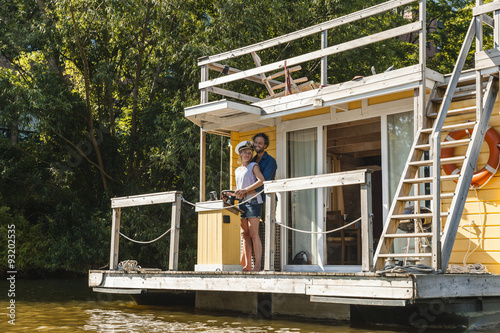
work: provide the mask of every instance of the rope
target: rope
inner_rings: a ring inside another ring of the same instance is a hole
[[[463,266],[467,268],[467,263],[466,265],[467,260],[474,251],[477,250],[480,245],[480,242],[478,238],[478,243],[476,247],[469,253],[472,240],[471,241],[472,235],[472,231],[471,233],[472,226],[473,225],[469,224],[469,235],[468,248],[463,260]],[[479,217],[481,222],[481,233],[482,237],[484,237],[482,228],[483,229],[484,228],[482,215],[480,207],[479,199],[478,197],[476,188],[474,186],[474,190],[476,197],[478,208]]]
[[[161,235],[158,237],[152,240],[148,241],[141,241],[135,240],[125,235],[121,232],[119,232],[120,235],[130,241],[140,244],[149,244],[154,242],[160,239],[164,236],[169,232],[171,231],[171,228],[170,228]]]
[[[452,274],[461,274],[465,273],[478,274],[490,274],[487,269],[484,265],[480,263],[475,263],[477,264],[471,264],[463,266],[452,264],[448,266],[447,273]]]
[[[397,266],[393,265],[389,265],[385,266],[382,270],[376,271],[376,274],[400,273],[409,273],[420,274],[424,273],[426,274],[435,273],[439,273],[442,271],[438,270],[436,271],[435,269],[429,266],[421,264],[417,264],[415,265]]]
[[[273,221],[274,223],[282,227],[293,231],[310,234],[326,234],[335,232],[346,228],[361,220],[361,217],[343,226],[336,229],[331,230],[327,231],[307,231],[294,228],[293,228],[280,223],[282,222],[278,222],[274,220]]]
[[[142,267],[140,266],[139,266],[137,261],[135,260],[123,260],[125,261],[121,261],[118,265],[118,270],[130,271],[134,271]]]
[[[346,228],[352,225],[361,220],[361,217],[339,228],[327,231],[307,231],[294,228],[285,225],[280,222],[273,220],[274,223],[281,227],[289,229],[293,231],[310,234],[326,234],[335,232]],[[262,190],[251,197],[237,204],[231,206],[223,207],[226,209],[236,207],[251,200],[259,195],[265,191],[263,190]],[[184,198],[183,198],[181,194],[181,200],[186,203],[194,207],[197,205],[200,206],[200,204],[201,203],[195,204],[188,201]],[[214,209],[207,208],[207,210],[220,210],[220,208],[212,208]],[[204,205],[202,204],[201,204],[202,207]]]

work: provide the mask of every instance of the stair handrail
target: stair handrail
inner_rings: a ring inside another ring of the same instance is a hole
[[[444,272],[447,268],[456,236],[465,203],[465,200],[468,194],[473,175],[473,172],[462,172],[458,181],[454,196],[449,210],[450,214],[448,217],[443,231],[441,251],[441,268]],[[471,142],[468,147],[465,155],[466,157],[463,163],[466,167],[475,168],[487,128],[492,112],[498,90],[498,78],[491,76],[487,86],[486,93],[483,99],[483,111],[475,125],[471,137]]]

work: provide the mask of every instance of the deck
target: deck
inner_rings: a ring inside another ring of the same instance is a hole
[[[132,272],[103,270],[90,270],[89,275],[89,286],[100,292],[110,292],[126,294],[153,293],[168,291],[207,291],[286,294],[307,295],[312,302],[388,306],[404,306],[420,300],[427,300],[441,298],[486,297],[500,296],[500,276],[484,274],[388,274],[384,276],[372,273],[320,273],[288,272],[231,272],[157,271],[141,272],[140,269]]]

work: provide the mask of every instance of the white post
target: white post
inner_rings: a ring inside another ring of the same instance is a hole
[[[374,252],[373,247],[373,230],[372,207],[372,198],[371,173],[366,171],[365,176],[365,183],[360,185],[361,218],[361,226],[362,270],[364,272],[372,271],[373,266],[373,256]]]
[[[120,221],[121,208],[113,208],[112,221],[111,239],[110,260],[109,266],[110,270],[116,270],[118,266],[119,243]]]
[[[206,148],[206,134],[203,130],[202,125],[200,128],[200,181],[199,185],[200,197],[200,202],[205,201],[205,176],[206,158],[205,160],[206,154],[205,150]],[[209,78],[209,69],[208,65],[201,65],[201,82],[207,81]],[[209,95],[207,89],[201,89],[200,104],[209,103]]]
[[[201,82],[207,81],[209,77],[209,69],[208,65],[202,65],[201,68]],[[208,97],[209,97],[207,89],[201,89],[200,92],[201,93],[200,100],[200,104],[208,103]]]
[[[321,58],[321,86],[326,86],[327,84],[327,56],[325,56]],[[328,35],[328,31],[324,29],[321,33],[321,49],[324,49],[328,47],[328,43],[327,41]]]
[[[265,231],[265,243],[264,241],[266,251],[264,255],[264,271],[274,271],[275,269],[274,265],[275,249],[275,228],[274,221],[275,217],[276,195],[275,193],[266,194]]]
[[[480,120],[483,108],[482,102],[483,98],[483,82],[482,77],[480,71],[476,70],[476,120]],[[476,35],[476,52],[479,52],[483,50],[483,22],[482,15],[480,15],[475,17]],[[481,0],[476,0],[476,6],[481,6],[484,2]],[[495,21],[495,26],[497,23]]]
[[[433,216],[432,219],[432,245],[431,243],[432,251],[432,267],[437,270],[441,268],[441,241],[440,237],[441,229],[441,213],[440,192],[441,194],[440,173],[441,168],[440,159],[440,142],[441,138],[439,132],[435,132],[430,138],[431,148],[430,154],[433,161],[433,166],[435,170],[433,170],[433,176],[432,190],[433,194],[432,211]]]
[[[169,270],[174,271],[178,271],[178,264],[179,242],[180,223],[181,207],[181,199],[180,194],[176,192],[176,197],[175,202],[172,203],[171,232],[170,230],[170,242],[169,265]]]
[[[205,200],[205,189],[206,171],[205,173],[206,167],[206,132],[200,126],[200,181],[199,179],[200,202],[206,201]]]
[[[493,48],[497,48],[500,47],[500,10],[496,10],[493,14],[494,22],[494,41]],[[496,0],[494,1],[498,1],[500,0]]]
[[[427,46],[426,35],[426,26],[427,28],[426,19],[426,0],[420,0],[419,7],[419,19],[422,25],[422,28],[419,32],[419,61],[420,63],[422,76],[419,87],[419,94],[418,99],[419,103],[419,108],[418,112],[419,116],[418,119],[423,119],[426,108],[426,50]],[[417,124],[419,121],[417,119]]]

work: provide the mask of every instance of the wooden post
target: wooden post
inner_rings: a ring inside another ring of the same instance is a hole
[[[118,266],[119,243],[120,221],[121,208],[113,208],[112,221],[111,239],[110,260],[109,266],[110,270],[116,270]]]
[[[180,221],[181,209],[181,198],[177,192],[175,202],[172,203],[171,231],[170,232],[170,242],[169,265],[169,270],[174,271],[178,271],[178,264],[179,242]]]
[[[205,151],[206,145],[206,134],[203,130],[203,126],[200,126],[200,181],[199,185],[200,197],[200,201],[205,201],[205,173],[206,161],[205,157],[206,153]],[[207,81],[209,78],[209,65],[201,65],[201,82]],[[209,103],[209,96],[208,89],[201,89],[200,92],[201,93],[200,100],[200,104]]]
[[[476,119],[480,119],[482,112],[483,107],[482,102],[483,97],[482,96],[483,88],[482,90],[483,82],[482,77],[480,71],[476,70]],[[480,15],[475,17],[476,33],[475,40],[476,38],[476,52],[479,52],[483,50],[483,22],[482,15]],[[476,0],[476,6],[482,6],[482,0]]]
[[[200,202],[206,201],[205,200],[205,180],[206,158],[206,132],[202,129],[204,128],[200,127],[200,181],[199,185],[200,197]]]
[[[362,260],[362,271],[366,272],[370,271],[373,267],[373,256],[374,252],[373,247],[373,230],[372,207],[372,199],[371,192],[372,194],[371,181],[371,173],[367,172],[365,174],[365,183],[360,185],[361,218],[361,222]]]
[[[493,48],[497,48],[500,47],[500,10],[496,10],[493,14],[494,22],[494,30],[493,28],[494,34],[494,41]],[[498,1],[500,0],[496,0],[494,1]]]
[[[207,81],[209,77],[209,69],[208,65],[202,65],[201,68],[201,82]],[[209,93],[207,89],[200,89],[201,96],[200,97],[200,104],[208,103],[209,99]]]
[[[432,267],[437,270],[441,268],[441,239],[440,235],[441,231],[441,205],[440,201],[441,187],[440,179],[441,167],[440,161],[441,153],[440,141],[441,137],[439,132],[435,132],[430,138],[431,149],[430,152],[433,163],[432,178],[433,176],[432,191],[433,195],[432,208],[432,245],[431,243],[432,251]]]
[[[265,231],[265,243],[264,241],[266,251],[264,258],[264,271],[274,271],[275,241],[275,229],[274,220],[275,216],[276,196],[273,192],[266,194]]]
[[[476,70],[476,119],[479,120],[483,111],[483,83],[482,76],[480,70]],[[476,48],[476,53],[483,50],[483,23],[482,14],[475,17],[476,36],[475,34]],[[476,0],[476,6],[481,6],[484,2],[481,0]]]
[[[426,103],[426,50],[427,46],[426,35],[426,26],[427,28],[426,19],[426,0],[420,0],[419,5],[419,19],[421,23],[421,28],[419,31],[419,62],[421,67],[421,71],[422,75],[419,87],[418,106],[419,104],[417,123],[422,122],[423,124],[423,119],[425,119]]]
[[[327,84],[327,56],[325,56],[321,58],[321,86],[326,86]],[[328,44],[327,40],[328,36],[328,31],[324,29],[321,33],[321,49],[323,49],[327,48]]]

